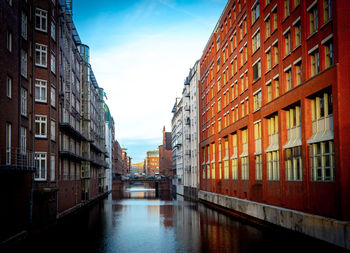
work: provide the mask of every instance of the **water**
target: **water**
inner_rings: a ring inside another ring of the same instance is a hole
[[[65,220],[49,231],[14,250],[20,252],[106,252],[110,253],[117,252],[149,252],[153,253],[162,252],[263,252],[293,252],[297,251],[326,252],[341,252],[340,249],[325,243],[298,235],[252,225],[211,209],[202,204],[188,201],[178,196],[172,200],[169,192],[163,192],[157,198],[155,191],[150,189],[145,189],[141,186],[136,186],[122,193],[115,192],[106,199],[87,211]]]

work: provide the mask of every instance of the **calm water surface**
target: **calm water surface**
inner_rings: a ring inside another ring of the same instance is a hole
[[[163,192],[157,198],[154,190],[146,189],[141,186],[136,186],[122,193],[115,192],[106,199],[85,212],[65,220],[55,228],[16,250],[23,252],[119,252],[224,252],[294,252],[298,251],[321,252],[341,252],[339,248],[311,239],[283,232],[251,225],[211,209],[202,204],[186,201],[180,197],[172,199],[169,192]]]

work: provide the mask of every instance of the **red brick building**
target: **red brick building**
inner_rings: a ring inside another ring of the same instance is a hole
[[[172,163],[172,156],[171,137],[171,132],[166,132],[164,127],[162,132],[163,136],[163,144],[159,146],[158,151],[159,149],[159,167],[160,175],[167,176],[173,176]]]
[[[2,202],[2,208],[0,208],[1,225],[0,236],[0,242],[9,237],[28,229],[32,222],[32,211],[33,199],[31,194],[35,169],[33,148],[33,102],[32,98],[34,90],[31,82],[33,74],[31,57],[30,53],[32,49],[31,46],[33,24],[30,18],[30,4],[23,1],[0,1],[0,8],[1,12],[0,19],[0,68],[0,88],[1,86],[0,98],[0,198]]]
[[[350,138],[349,130],[350,119],[346,114],[346,110],[349,106],[349,56],[348,52],[350,33],[348,25],[350,22],[348,1],[335,0],[265,0],[231,0],[227,4],[203,52],[200,62],[199,102],[200,126],[200,186],[201,190],[319,215],[344,220],[350,220],[350,172],[349,168]]]

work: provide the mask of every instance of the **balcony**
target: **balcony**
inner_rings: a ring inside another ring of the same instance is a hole
[[[0,169],[7,170],[14,170],[25,171],[34,172],[36,168],[35,161],[35,153],[31,151],[23,150],[19,148],[9,148],[7,149],[0,149]]]
[[[85,136],[81,134],[81,129],[80,125],[78,125],[74,124],[72,118],[68,112],[66,111],[64,111],[61,117],[61,121],[59,123],[60,129],[65,131],[71,135],[77,138],[82,140],[87,141],[87,139]]]
[[[74,152],[74,150],[73,150],[71,146],[71,148],[65,147],[61,147],[59,151],[59,155],[62,157],[70,158],[71,159],[76,161],[80,161],[84,159],[83,158],[80,154],[80,152]]]

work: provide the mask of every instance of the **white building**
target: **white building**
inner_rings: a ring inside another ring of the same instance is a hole
[[[105,171],[105,181],[104,186],[105,184],[106,191],[112,191],[112,173],[113,171],[112,166],[113,162],[112,157],[113,152],[114,132],[114,121],[111,115],[108,107],[105,103],[105,136],[106,154],[107,152],[106,158],[107,168]]]
[[[198,60],[191,69],[188,76],[185,80],[182,94],[182,98],[177,98],[173,109],[172,130],[173,164],[173,169],[176,169],[176,179],[177,193],[183,195],[194,197],[196,198],[199,185],[198,146],[198,91],[199,69]]]
[[[173,170],[176,170],[176,174],[174,178],[172,183],[176,186],[176,193],[183,195],[184,193],[183,170],[184,172],[183,163],[183,102],[182,98],[176,98],[174,106],[172,110],[173,115],[172,122],[172,166]]]

